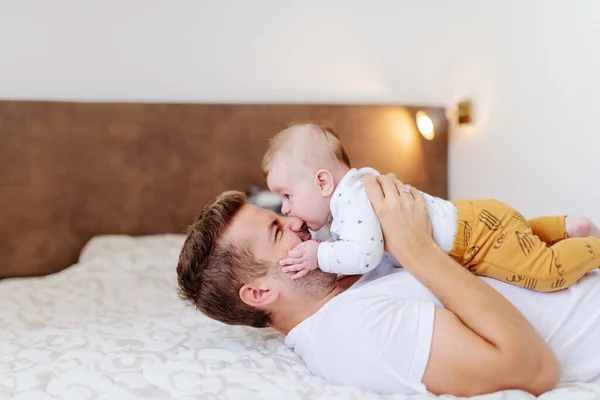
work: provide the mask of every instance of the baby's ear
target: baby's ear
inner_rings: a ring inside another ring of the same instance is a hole
[[[323,169],[317,170],[316,177],[316,181],[319,186],[322,196],[328,197],[332,195],[335,189],[334,181],[333,176],[330,171]]]

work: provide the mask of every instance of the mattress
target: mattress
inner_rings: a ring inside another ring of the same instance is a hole
[[[176,234],[144,237],[102,236],[92,239],[82,251],[78,263],[57,274],[37,278],[0,280],[0,399],[182,399],[407,399],[411,400],[428,399],[434,396],[382,396],[348,387],[335,387],[311,375],[301,360],[283,342],[283,336],[274,330],[227,326],[207,318],[180,300],[177,296],[175,266],[184,237]],[[542,400],[565,399],[594,399],[600,396],[583,383],[558,388],[542,396]],[[476,397],[481,400],[534,399],[530,395],[516,390]]]

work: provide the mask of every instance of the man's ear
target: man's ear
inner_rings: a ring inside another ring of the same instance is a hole
[[[277,287],[268,285],[267,280],[258,280],[251,283],[243,285],[240,289],[239,294],[241,300],[249,306],[259,309],[264,309],[276,301],[279,296],[279,291]]]
[[[327,170],[321,169],[316,172],[315,178],[320,189],[322,196],[328,197],[332,195],[335,189],[334,179],[332,174]]]

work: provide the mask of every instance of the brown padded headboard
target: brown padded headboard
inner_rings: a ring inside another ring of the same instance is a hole
[[[445,197],[447,193],[447,123],[443,108],[384,106],[201,104],[139,104],[0,101],[0,277],[43,275],[61,270],[76,262],[82,246],[93,236],[103,234],[126,234],[135,235],[183,232],[207,201],[220,192],[229,189],[244,190],[254,185],[265,187],[259,164],[270,137],[293,121],[311,120],[328,123],[334,127],[345,144],[354,167],[371,166],[383,172],[394,172],[403,180],[435,195]],[[418,110],[425,110],[435,122],[436,137],[430,141],[424,140],[415,128],[414,117]]]

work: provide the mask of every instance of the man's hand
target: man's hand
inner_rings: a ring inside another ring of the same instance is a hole
[[[298,271],[297,273],[292,275],[290,279],[299,279],[308,273],[308,272],[318,268],[318,251],[319,242],[314,240],[310,240],[301,243],[293,249],[288,252],[288,258],[283,259],[279,262],[283,266],[282,271],[285,272],[293,272]]]
[[[364,175],[363,180],[366,191],[380,222],[387,251],[393,254],[400,263],[404,264],[410,254],[421,253],[423,248],[428,248],[436,245],[433,240],[431,222],[428,212],[426,201],[419,191],[390,176],[382,176],[375,178],[370,175]]]

